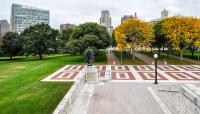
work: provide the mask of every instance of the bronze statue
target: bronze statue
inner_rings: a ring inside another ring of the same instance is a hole
[[[92,66],[92,62],[94,61],[94,57],[92,49],[89,47],[88,48],[85,53],[85,57],[86,55],[85,60],[88,64],[86,65],[88,66]]]

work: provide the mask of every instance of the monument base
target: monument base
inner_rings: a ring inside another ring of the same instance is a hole
[[[90,66],[87,65],[86,70],[86,80],[89,81],[98,81],[98,70],[94,65]]]

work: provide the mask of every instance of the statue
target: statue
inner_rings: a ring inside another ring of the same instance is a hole
[[[92,66],[92,62],[94,61],[94,57],[92,49],[89,47],[88,48],[85,53],[85,57],[86,55],[85,60],[88,64],[87,66]]]

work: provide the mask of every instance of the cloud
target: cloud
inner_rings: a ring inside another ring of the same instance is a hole
[[[1,13],[0,14],[0,19],[5,19],[10,20],[11,5],[12,3],[16,3],[31,6],[49,10],[50,12],[50,25],[56,28],[59,28],[60,24],[67,23],[79,24],[81,23],[93,21],[91,22],[99,22],[99,18],[101,14],[101,11],[105,9],[109,10],[112,18],[112,22],[114,27],[121,23],[120,22],[122,16],[127,14],[131,15],[130,14],[134,15],[134,12],[137,12],[139,18],[147,21],[153,19],[158,18],[160,17],[160,13],[165,7],[169,12],[171,17],[173,15],[179,14],[187,16],[200,16],[199,12],[200,8],[200,1],[198,0],[189,0],[191,1],[185,0],[1,0],[0,9]]]

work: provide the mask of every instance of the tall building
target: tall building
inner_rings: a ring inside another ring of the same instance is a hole
[[[40,8],[35,8],[30,6],[26,6],[17,4],[12,4],[11,13],[11,30],[14,32],[21,32],[26,28],[32,25],[34,25],[40,23],[44,23],[49,24],[49,12],[48,10],[38,9]]]
[[[121,24],[124,20],[125,21],[129,19],[137,19],[137,13],[135,12],[134,16],[132,15],[124,15],[121,19]]]
[[[167,10],[165,8],[161,13],[161,18],[163,19],[164,18],[168,18],[168,14],[169,14]]]
[[[168,18],[168,16],[169,12],[165,9],[162,11],[161,12],[161,18],[158,18],[150,21],[149,23],[154,24],[166,18]]]
[[[62,33],[63,30],[69,28],[75,28],[76,26],[77,25],[66,23],[68,24],[61,24],[60,27],[60,32]]]
[[[0,37],[3,37],[6,33],[10,31],[9,24],[7,21],[8,20],[0,20]]]
[[[113,27],[111,25],[111,19],[110,14],[108,10],[103,10],[101,13],[100,21],[100,25],[105,26],[110,34],[112,34],[113,30]]]

